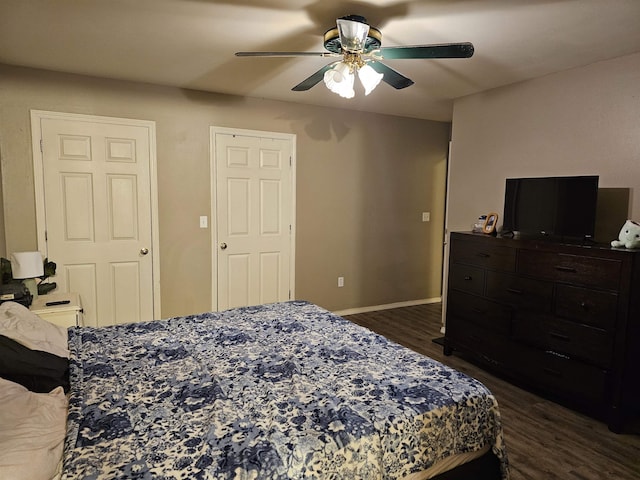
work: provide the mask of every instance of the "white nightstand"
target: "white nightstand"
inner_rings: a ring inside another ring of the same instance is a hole
[[[84,325],[83,318],[83,310],[78,293],[50,293],[45,295],[41,295],[30,305],[30,310],[45,320],[57,325],[65,327],[76,327]],[[53,305],[46,305],[53,302],[67,302]]]

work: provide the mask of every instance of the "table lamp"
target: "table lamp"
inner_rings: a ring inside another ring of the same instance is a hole
[[[14,279],[21,279],[32,295],[34,301],[38,296],[38,289],[35,279],[44,275],[44,267],[42,255],[37,251],[35,252],[16,252],[11,254],[11,259],[12,275]]]

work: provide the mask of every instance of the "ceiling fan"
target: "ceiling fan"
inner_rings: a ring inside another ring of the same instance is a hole
[[[291,89],[295,91],[304,91],[308,90],[323,80],[330,90],[346,98],[352,98],[355,94],[353,86],[356,73],[364,87],[366,96],[378,85],[381,80],[397,89],[405,88],[413,84],[412,80],[384,64],[381,60],[404,59],[424,59],[469,58],[474,54],[474,47],[470,42],[424,45],[389,47],[381,47],[382,35],[380,30],[369,25],[363,16],[355,15],[347,15],[336,20],[337,25],[324,33],[324,46],[327,52],[237,52],[235,56],[246,57],[303,57],[307,56],[334,57],[342,57],[342,59],[326,65]]]

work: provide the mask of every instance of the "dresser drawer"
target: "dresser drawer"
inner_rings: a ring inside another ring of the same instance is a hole
[[[518,371],[527,379],[530,384],[541,388],[555,396],[559,396],[569,400],[573,403],[601,405],[604,401],[606,392],[607,372],[603,369],[585,364],[554,353],[529,349],[523,346],[520,350],[520,354],[513,360],[514,371]]]
[[[452,237],[450,248],[450,258],[456,262],[487,268],[491,268],[500,270],[513,272],[515,270],[516,250],[512,248],[495,243],[491,244],[481,241],[465,241]]]
[[[454,263],[450,266],[449,275],[449,288],[461,290],[470,293],[481,295],[484,293],[485,271],[481,268],[463,264]]]
[[[445,343],[455,349],[460,348],[473,354],[484,362],[495,367],[505,366],[508,365],[513,356],[512,346],[506,337],[499,335],[463,318],[451,315],[446,325]]]
[[[540,280],[509,275],[496,272],[487,272],[487,276],[486,295],[491,299],[505,303],[515,308],[521,308],[541,312],[550,312],[553,288],[553,284]]]
[[[447,300],[447,311],[453,316],[464,319],[481,327],[494,332],[509,335],[511,331],[511,308],[476,296],[467,294],[457,291],[450,291]]]
[[[611,366],[613,349],[613,336],[606,331],[545,315],[536,315],[525,312],[519,312],[514,315],[513,324],[513,339],[539,348],[543,350],[550,350],[574,358],[580,359],[587,363],[607,368]]]
[[[621,261],[603,258],[522,249],[519,251],[517,267],[518,273],[534,276],[555,281],[590,286],[596,286],[603,289],[615,290],[619,288],[621,272]]]
[[[615,330],[617,314],[618,295],[610,292],[595,291],[589,289],[564,285],[558,285],[556,291],[555,313],[559,316],[581,323],[611,331]]]

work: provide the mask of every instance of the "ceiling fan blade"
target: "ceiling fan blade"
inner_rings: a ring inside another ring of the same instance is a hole
[[[464,43],[441,44],[427,45],[408,46],[392,47],[383,47],[369,53],[379,56],[384,59],[415,59],[419,58],[428,59],[451,58],[470,58],[474,52],[474,46],[469,42]]]
[[[334,67],[333,63],[326,65],[291,89],[294,91],[304,91],[308,90],[323,80],[324,73]]]
[[[415,82],[408,78],[384,64],[377,61],[373,61],[368,63],[376,72],[383,74],[383,81],[387,83],[393,87],[397,89],[402,89],[411,86]]]
[[[243,57],[332,57],[339,56],[341,55],[329,52],[236,52],[234,56]]]

